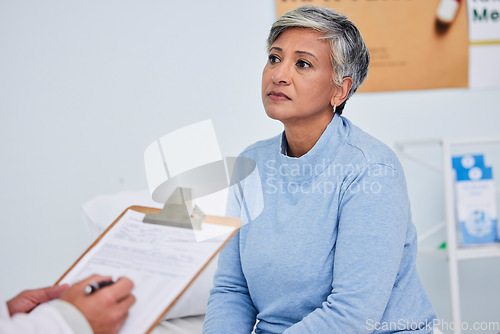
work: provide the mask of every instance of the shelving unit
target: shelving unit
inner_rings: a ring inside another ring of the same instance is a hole
[[[464,260],[468,260],[500,257],[500,244],[477,245],[464,247],[458,247],[458,241],[456,223],[454,189],[454,172],[452,168],[452,147],[457,146],[472,146],[496,144],[500,144],[500,137],[492,137],[488,138],[458,139],[441,138],[443,139],[396,142],[396,150],[400,157],[413,161],[423,166],[442,173],[444,185],[445,207],[446,221],[439,224],[424,234],[428,236],[433,234],[446,227],[447,244],[446,249],[427,249],[419,250],[419,254],[426,256],[446,258],[448,262],[450,285],[450,296],[451,302],[452,320],[456,326],[455,334],[461,334],[461,315],[458,266],[460,261]],[[409,148],[424,146],[440,146],[442,155],[442,167],[412,154],[407,152]],[[498,195],[500,189],[497,187],[496,191]]]

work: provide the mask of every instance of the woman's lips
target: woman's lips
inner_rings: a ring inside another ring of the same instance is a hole
[[[291,99],[285,94],[280,92],[279,92],[271,91],[268,95],[271,100],[278,101],[287,101]]]

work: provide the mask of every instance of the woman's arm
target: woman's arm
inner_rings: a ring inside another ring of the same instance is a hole
[[[372,333],[369,323],[380,321],[386,308],[394,286],[399,269],[405,243],[407,230],[411,217],[404,176],[401,171],[388,166],[382,166],[386,172],[380,175],[381,165],[372,164],[366,166],[360,174],[344,189],[339,208],[339,221],[337,242],[335,247],[334,270],[331,293],[321,307],[312,312],[301,321],[287,329],[284,333],[288,334],[325,333]]]
[[[242,333],[246,334],[251,333],[255,323],[256,311],[249,295],[247,284],[243,273],[241,267],[239,252],[239,231],[228,243],[221,252],[219,257],[218,268],[214,280],[214,287],[211,291],[203,331],[204,334],[235,334]]]
[[[222,334],[226,333],[231,334],[235,334],[242,333],[247,334],[252,332],[256,319],[256,311],[249,294],[246,280],[242,271],[240,256],[240,230],[226,245],[220,253],[219,257],[218,268],[214,278],[214,288],[212,289],[208,304],[203,331],[204,334]],[[238,185],[230,187],[228,196],[227,213],[228,216],[237,217],[241,217],[241,197]]]

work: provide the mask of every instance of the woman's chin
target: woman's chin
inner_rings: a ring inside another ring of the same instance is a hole
[[[289,118],[290,118],[290,113],[289,113],[282,111],[274,110],[270,109],[266,109],[266,113],[269,118],[283,122]]]

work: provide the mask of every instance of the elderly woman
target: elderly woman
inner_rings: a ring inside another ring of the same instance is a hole
[[[383,144],[362,131],[341,115],[347,100],[357,89],[367,76],[369,53],[357,28],[346,17],[326,8],[303,6],[284,14],[273,24],[268,40],[268,61],[263,71],[262,98],[267,115],[283,123],[284,131],[281,135],[252,145],[240,155],[257,162],[259,182],[247,181],[230,193],[228,215],[240,217],[245,224],[222,251],[207,310],[204,333],[250,333],[256,324],[255,333],[340,333],[344,334],[405,332],[430,333],[435,315],[416,271],[416,231],[412,223],[403,170],[393,152]]]

